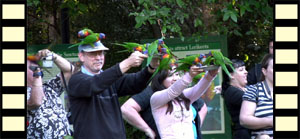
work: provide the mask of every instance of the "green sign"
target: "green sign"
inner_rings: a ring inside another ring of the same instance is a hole
[[[72,45],[70,44],[59,44],[57,45],[31,45],[27,47],[27,51],[29,51],[26,53],[31,53],[35,54],[36,53],[40,50],[44,49],[48,49],[65,58],[76,57],[78,57],[78,47],[67,48]]]

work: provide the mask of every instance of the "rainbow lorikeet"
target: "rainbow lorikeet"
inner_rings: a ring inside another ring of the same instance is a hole
[[[155,77],[158,72],[165,69],[165,70],[170,69],[171,69],[170,65],[174,65],[176,60],[172,60],[174,59],[174,57],[170,52],[170,50],[168,50],[167,53],[163,54],[161,57],[160,65],[158,67],[155,71],[152,76],[148,82],[148,83]]]
[[[68,47],[70,48],[80,45],[92,45],[90,46],[94,47],[94,43],[102,39],[105,39],[105,34],[103,33],[95,33],[89,29],[84,29],[78,32],[78,38],[82,41],[80,42],[75,44]]]
[[[172,52],[172,50],[171,52],[168,46],[167,46],[163,40],[164,39],[159,39],[158,42],[158,47],[157,48],[158,52],[162,54],[169,53],[174,56],[175,56]]]
[[[203,72],[195,76],[192,80],[193,84],[196,84],[200,79],[204,77],[205,73],[206,72]]]
[[[161,39],[157,40],[153,41],[155,42],[150,43],[142,44],[131,42],[125,42],[122,44],[114,43],[117,45],[123,46],[124,47],[128,49],[124,51],[128,51],[131,52],[135,51],[139,51],[144,54],[148,54],[147,63],[146,65],[149,65],[154,55],[159,54],[157,53],[162,53],[160,54],[162,55],[168,52],[165,51],[169,51],[165,48],[164,49],[164,53],[161,50],[160,52],[158,51],[158,47],[163,43],[163,40]],[[121,52],[125,52],[123,51],[118,51]]]
[[[176,72],[181,71],[189,71],[190,67],[193,65],[197,65],[198,67],[202,67],[204,65],[203,61],[205,60],[206,56],[203,54],[194,54],[196,55],[192,55],[185,57],[185,58],[178,61],[179,65],[180,63],[181,65],[177,67]],[[205,72],[203,72],[197,75],[193,78],[193,82],[194,84],[196,83],[204,76]]]
[[[95,33],[91,30],[86,28],[78,32],[78,37],[79,39],[83,39],[89,35],[92,34],[93,34]]]
[[[132,42],[125,42],[122,44],[114,43],[117,45],[122,46],[128,49],[124,51],[128,51],[131,52],[138,51],[144,54],[147,54],[148,52],[146,49],[146,44],[142,45],[144,44],[140,44]],[[123,51],[119,51],[119,52],[123,52]]]
[[[226,66],[227,65],[228,65],[233,69],[231,70],[235,71],[234,67],[232,66],[232,62],[227,57],[223,56],[223,54],[221,52],[217,51],[211,51],[210,50],[209,55],[205,61],[204,64],[209,65],[212,63],[215,65],[220,66],[221,66],[221,67],[230,78],[232,78]]]
[[[189,68],[193,65],[198,65],[196,66],[200,67],[204,65],[203,60],[207,57],[203,54],[194,54],[196,55],[192,55],[185,57],[185,58],[178,61],[179,64],[182,64],[175,70],[178,71],[189,71]]]
[[[34,62],[36,62],[38,66],[38,67],[42,69],[48,73],[52,76],[53,76],[51,72],[46,68],[43,67],[43,63],[41,62],[44,62],[40,59],[42,58],[37,55],[31,54],[27,54],[27,60]]]
[[[149,65],[154,55],[159,55],[164,56],[162,55],[169,53],[166,51],[169,51],[168,48],[158,49],[163,47],[160,45],[164,44],[164,43],[163,39],[159,39],[155,41],[150,44],[148,48],[148,54],[149,52],[148,57],[149,57],[147,61],[147,65]]]

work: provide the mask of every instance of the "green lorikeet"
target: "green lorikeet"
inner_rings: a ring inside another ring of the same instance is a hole
[[[203,72],[195,76],[192,80],[193,84],[196,84],[200,79],[204,77],[205,73],[206,72]]]
[[[138,44],[139,43],[128,42],[124,42],[124,44],[114,43],[117,45],[125,47],[127,50],[124,50],[127,51],[131,52],[138,51],[144,54],[147,54],[146,45]],[[119,51],[119,52],[123,52],[123,51]]]
[[[209,65],[213,62],[214,65],[222,66],[221,67],[230,78],[232,78],[226,66],[227,65],[228,65],[233,69],[231,70],[235,71],[234,67],[232,66],[232,62],[227,57],[223,56],[224,55],[220,52],[218,51],[212,51],[210,52],[208,57],[204,63],[208,65]]]
[[[82,41],[80,42],[75,44],[68,47],[70,48],[81,45],[92,45],[90,46],[94,47],[94,43],[100,40],[105,38],[105,34],[101,33],[100,34],[98,33],[94,33],[92,30],[88,29],[84,29],[78,32],[78,38]]]
[[[185,57],[185,58],[178,61],[179,64],[181,64],[177,69],[176,71],[189,71],[189,68],[193,65],[198,65],[196,66],[200,67],[204,65],[202,61],[206,56],[203,54],[194,54],[196,55],[192,55]]]
[[[165,69],[169,69],[171,68],[170,65],[174,65],[176,60],[174,59],[174,55],[172,55],[171,50],[167,48],[166,47],[166,51],[163,50],[161,53],[161,59],[160,64],[156,70],[153,74],[148,83],[154,78],[152,77],[155,77],[158,72]]]

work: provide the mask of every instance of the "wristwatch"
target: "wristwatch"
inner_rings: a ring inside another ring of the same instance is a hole
[[[39,77],[39,76],[43,77],[43,73],[38,67],[33,74],[33,77]]]
[[[157,68],[153,68],[149,63],[148,67],[152,70],[155,70]]]

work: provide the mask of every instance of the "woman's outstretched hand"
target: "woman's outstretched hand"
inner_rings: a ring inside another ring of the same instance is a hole
[[[220,69],[219,67],[218,69],[212,70],[209,71],[210,76],[214,77],[219,73]]]
[[[204,72],[204,70],[199,67],[195,65],[194,65],[190,67],[190,69],[189,73],[192,78],[194,78],[194,77],[202,72]]]

